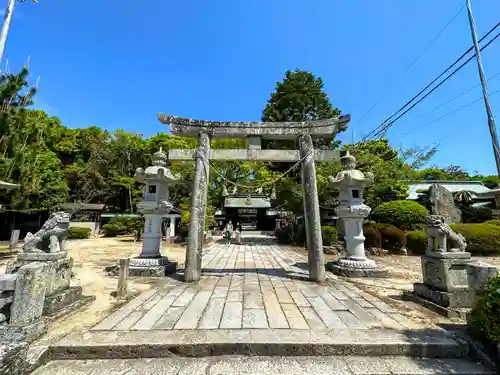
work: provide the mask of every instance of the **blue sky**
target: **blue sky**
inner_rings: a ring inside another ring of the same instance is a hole
[[[210,0],[157,1],[143,2],[128,0],[39,0],[38,5],[30,2],[17,4],[5,55],[11,70],[21,67],[30,54],[33,80],[41,76],[37,105],[59,118],[69,127],[99,126],[110,130],[122,128],[149,136],[167,129],[155,119],[157,112],[202,119],[251,121],[259,120],[267,99],[286,70],[298,68],[308,70],[322,77],[333,104],[352,116],[351,129],[340,137],[343,141],[358,139],[388,117],[460,55],[472,44],[465,9],[419,61],[402,78],[402,73],[462,6],[463,0],[308,0],[256,0],[250,1]],[[439,152],[431,162],[441,166],[453,164],[486,174],[495,174],[495,167],[483,101],[429,124],[435,119],[480,97],[480,87],[435,110],[437,106],[479,83],[474,60],[449,82],[394,125],[387,135],[395,147],[429,146],[439,143]],[[471,0],[480,36],[500,20],[500,0]],[[482,53],[487,77],[500,72],[500,38]],[[493,109],[500,124],[500,93],[492,96]],[[488,83],[491,92],[500,89],[500,75]],[[360,118],[377,101],[381,102],[360,122]]]

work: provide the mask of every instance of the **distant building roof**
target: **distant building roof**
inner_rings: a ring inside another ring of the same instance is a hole
[[[92,211],[102,211],[106,205],[102,204],[81,203],[66,203],[61,205],[62,210],[73,210]]]
[[[481,192],[477,194],[479,199],[492,199],[500,195],[500,188],[496,188],[485,192]]]
[[[425,190],[429,189],[431,185],[436,184],[443,186],[444,188],[453,193],[461,191],[468,191],[472,192],[473,197],[477,197],[492,190],[488,188],[480,181],[427,181],[423,180],[421,181],[402,181],[409,186],[409,194],[407,199],[414,200],[418,199],[419,195],[418,191]]]

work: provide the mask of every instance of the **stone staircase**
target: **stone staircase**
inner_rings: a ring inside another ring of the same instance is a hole
[[[224,357],[189,358],[169,357],[171,358],[102,360],[93,360],[83,361],[73,360],[52,362],[34,372],[35,375],[59,375],[68,374],[75,375],[114,374],[141,375],[145,374],[152,375],[229,375],[233,374],[262,375],[301,375],[312,374],[316,375],[331,374],[393,374],[397,375],[416,374],[466,374],[470,375],[483,374],[494,374],[495,372],[487,370],[482,366],[464,359],[414,359],[400,356],[392,357],[358,357],[354,356],[346,357],[331,356],[325,357],[258,357],[226,356]]]
[[[414,331],[402,332],[387,330],[330,330],[321,334],[303,330],[281,330],[277,329],[257,330],[235,330],[119,331],[110,332],[98,331],[72,334],[45,349],[45,364],[34,371],[33,375],[94,374],[168,374],[260,374],[424,374],[495,374],[495,371],[469,358],[469,344],[447,331]]]

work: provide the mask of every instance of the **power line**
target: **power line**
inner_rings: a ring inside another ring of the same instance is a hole
[[[408,132],[402,135],[404,136],[408,135],[412,133],[416,130],[421,130],[421,129],[430,125],[452,114],[462,110],[482,100],[484,96],[482,96],[477,99],[466,104],[453,110],[446,113],[429,122],[426,123],[418,128],[415,128]],[[499,90],[494,91],[489,95],[492,96],[500,92],[500,88]]]
[[[408,124],[414,123],[417,120],[421,119],[425,117],[446,105],[450,103],[464,95],[472,91],[478,87],[481,86],[481,83],[478,84],[464,91],[450,99],[433,108],[433,109],[418,117],[413,121]],[[500,71],[487,79],[487,81],[490,81],[500,76]],[[409,133],[405,133],[404,135],[408,134]]]
[[[432,93],[438,88],[441,86],[460,70],[472,60],[474,59],[475,55],[473,55],[451,73],[436,86],[430,91],[395,119],[391,121],[391,125],[402,117],[417,105],[424,100]],[[500,37],[500,33],[499,33],[485,45],[479,50],[481,51],[483,50],[487,47],[495,40],[499,37]]]
[[[361,139],[365,140],[373,136],[377,136],[378,133],[385,131],[392,125],[392,123],[402,117],[402,115],[398,117],[395,121],[391,119],[395,117],[412,103],[424,92],[436,82],[443,76],[461,60],[470,52],[475,48],[472,46],[465,52],[425,87],[421,91],[415,95],[393,114],[385,120],[377,127]],[[474,58],[474,55],[470,58],[463,64],[446,78],[436,87],[430,92],[434,91],[454,74]],[[486,38],[495,30],[500,26],[500,21],[495,26],[486,33],[479,41],[480,42]],[[431,93],[428,93],[421,99],[415,104],[403,113],[403,115],[407,113]],[[500,36],[500,32],[484,46],[480,49],[482,50],[488,46],[493,41]]]
[[[357,121],[356,125],[359,125],[368,114],[390,93],[395,89],[402,79],[406,74],[420,59],[439,38],[447,28],[459,15],[465,7],[464,4],[460,9],[446,24],[434,37],[426,46],[423,50],[407,67],[403,72],[398,80],[394,82],[392,86],[380,96],[378,100],[362,115],[359,121]]]

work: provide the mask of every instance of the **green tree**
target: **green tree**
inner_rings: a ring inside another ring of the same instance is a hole
[[[271,95],[262,114],[262,121],[271,122],[306,121],[326,119],[332,118],[340,115],[340,110],[333,106],[328,96],[324,91],[324,86],[322,78],[316,76],[312,73],[298,69],[294,71],[287,71],[283,80],[276,83],[275,91]],[[279,142],[273,141],[265,143],[268,148],[292,148],[296,145],[292,142],[279,141]],[[332,133],[332,137],[326,140],[316,140],[316,148],[328,148],[332,146],[332,142],[335,135]]]

